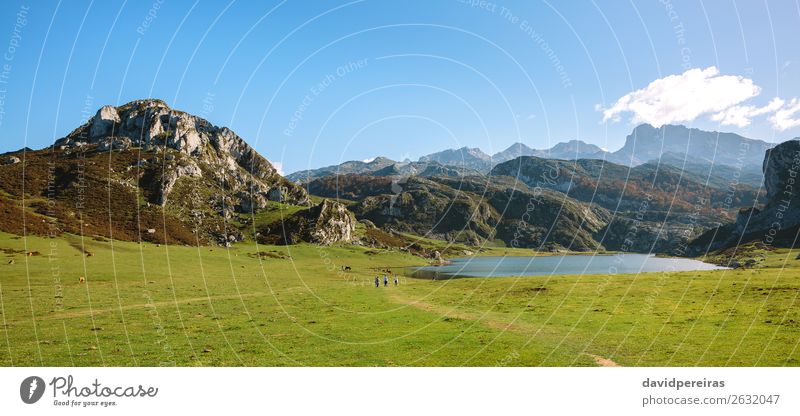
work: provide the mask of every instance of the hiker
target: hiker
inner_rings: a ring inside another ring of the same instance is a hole
[[[394,277],[394,285],[397,286],[398,286],[398,278],[396,274]]]
[[[383,279],[384,281],[384,287],[388,287],[388,279],[387,275],[384,275]]]
[[[379,282],[379,278],[380,277],[376,276],[374,282],[376,287],[379,287],[380,286]]]

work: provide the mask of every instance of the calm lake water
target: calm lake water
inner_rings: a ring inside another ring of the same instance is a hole
[[[450,265],[418,267],[413,273],[413,277],[444,279],[458,277],[493,277],[583,274],[618,274],[648,272],[673,271],[714,270],[726,268],[695,260],[678,258],[663,258],[645,254],[620,254],[616,255],[586,255],[503,257],[483,257],[453,258]]]

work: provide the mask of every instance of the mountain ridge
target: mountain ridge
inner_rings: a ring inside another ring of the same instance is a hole
[[[731,133],[701,130],[680,125],[667,125],[657,128],[646,123],[635,127],[626,138],[624,145],[614,152],[607,151],[596,145],[577,139],[560,142],[547,149],[535,149],[521,142],[515,142],[505,149],[490,156],[478,148],[463,147],[458,149],[448,149],[422,156],[417,161],[421,163],[434,161],[442,165],[464,168],[486,174],[495,166],[521,156],[533,156],[542,158],[566,160],[598,159],[632,167],[647,163],[658,162],[677,167],[689,167],[693,173],[707,172],[710,176],[715,170],[727,181],[739,180],[742,174],[746,175],[745,183],[758,186],[763,179],[761,171],[761,154],[776,144]],[[298,183],[307,182],[335,171],[344,174],[371,174],[372,170],[368,168],[355,171],[347,169],[345,165],[362,162],[353,161],[335,165],[292,173],[286,177]],[[307,181],[297,181],[303,175],[309,176]]]

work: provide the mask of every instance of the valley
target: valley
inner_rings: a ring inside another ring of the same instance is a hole
[[[793,184],[800,158],[797,139],[773,145],[735,135],[672,126],[635,128],[622,149],[612,153],[574,140],[540,151],[518,143],[490,157],[477,148],[452,149],[402,163],[381,157],[283,175],[233,131],[173,108],[158,100],[138,100],[118,107],[104,106],[88,122],[47,148],[6,153],[0,161],[0,248],[2,252],[0,364],[9,365],[353,366],[588,366],[797,365],[799,251],[795,249],[800,221]],[[508,273],[503,277],[437,280],[412,277],[412,266],[446,265],[452,259],[479,256],[570,256],[578,253],[686,257],[724,266],[717,270],[660,271],[620,273]],[[373,280],[384,275],[400,284],[376,287]]]

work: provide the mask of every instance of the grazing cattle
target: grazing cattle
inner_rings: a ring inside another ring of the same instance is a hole
[[[80,276],[79,279],[79,283],[81,283],[81,284],[85,282],[85,278],[82,276]]]
[[[350,266],[343,266],[343,270],[346,271],[350,271],[352,270]]]

